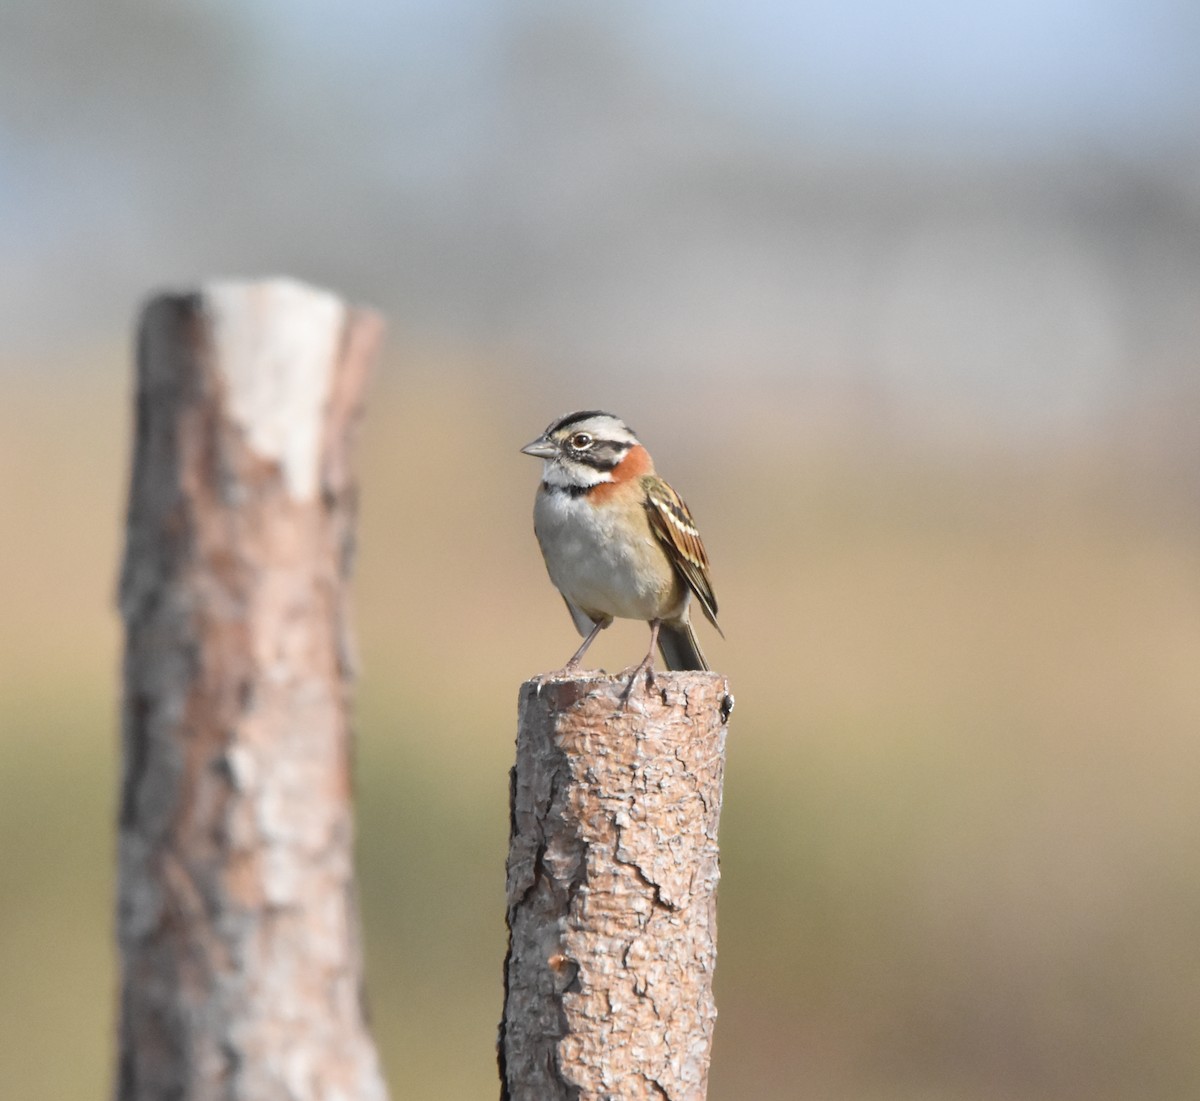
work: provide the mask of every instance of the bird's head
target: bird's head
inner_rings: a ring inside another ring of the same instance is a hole
[[[636,435],[623,421],[608,412],[590,410],[572,413],[551,423],[539,437],[521,449],[524,453],[544,460],[543,479],[547,486],[580,489],[618,480],[614,473],[632,449],[641,447]]]

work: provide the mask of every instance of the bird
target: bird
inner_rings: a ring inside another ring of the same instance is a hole
[[[707,554],[692,516],[681,496],[656,473],[653,460],[632,429],[613,413],[585,409],[553,420],[539,437],[520,449],[523,453],[543,460],[542,479],[535,498],[534,529],[550,579],[560,593],[584,642],[555,676],[573,673],[595,638],[617,618],[647,621],[651,639],[645,658],[630,670],[629,692],[642,672],[651,686],[656,644],[669,670],[709,670],[689,617],[692,597],[721,636]]]

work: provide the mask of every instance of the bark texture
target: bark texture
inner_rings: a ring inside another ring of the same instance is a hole
[[[136,433],[120,604],[126,627],[117,930],[121,956],[117,1101],[383,1101],[387,1094],[364,1016],[359,930],[352,864],[350,685],[353,670],[346,585],[352,557],[356,495],[348,456],[383,323],[372,313],[347,309],[334,297],[290,281],[215,285],[197,293],[157,297],[142,312],[137,358]]]
[[[717,831],[720,814],[727,722],[732,703],[726,679],[716,673],[661,673],[650,692],[636,687],[626,705],[621,699],[627,680],[599,674],[529,680],[521,689],[516,764],[512,774],[510,849],[507,868],[508,949],[504,1016],[498,1041],[503,1101],[603,1101],[646,1098],[658,1101],[703,1101],[716,1011],[711,984],[716,958]]]

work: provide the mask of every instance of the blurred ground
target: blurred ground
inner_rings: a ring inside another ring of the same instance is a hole
[[[952,448],[902,434],[881,421],[813,415],[820,397],[798,385],[700,382],[666,402],[660,390],[523,375],[494,364],[418,354],[396,333],[361,439],[361,549],[356,589],[363,670],[358,707],[359,854],[373,1020],[395,1098],[495,1097],[494,1034],[500,1011],[507,798],[519,681],[563,661],[577,641],[538,557],[529,516],[538,467],[516,449],[569,407],[608,404],[634,424],[695,512],[710,548],[727,642],[705,634],[705,647],[736,693],[724,813],[713,1101],[1070,1101],[1170,1101],[1200,1095],[1200,887],[1195,876],[1200,750],[1200,536],[1193,469],[1168,447],[1150,454],[1124,433],[1098,432],[1018,447],[958,439]],[[128,375],[120,348],[47,385],[34,372],[12,377],[0,410],[0,497],[6,510],[0,572],[7,579],[0,652],[0,1096],[32,1101],[100,1096],[108,1090],[114,986],[111,916],[119,631],[112,608],[125,484]],[[597,661],[618,668],[642,651],[644,627],[618,624],[597,646]]]

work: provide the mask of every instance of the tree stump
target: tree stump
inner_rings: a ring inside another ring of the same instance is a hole
[[[509,949],[505,967],[505,1008],[499,1043],[503,1101],[611,1101],[617,1099],[704,1101],[715,1010],[711,983],[716,959],[717,833],[721,804],[727,722],[732,703],[725,677],[709,672],[662,672],[648,691],[636,686],[627,702],[622,699],[627,679],[596,674],[530,680],[520,690],[517,758],[511,781],[511,832],[507,874]]]
[[[126,627],[117,929],[120,953],[118,1101],[384,1101],[386,1091],[365,1019],[352,851],[350,685],[353,670],[346,585],[354,546],[355,488],[348,459],[369,370],[383,330],[380,318],[293,282],[257,284],[215,284],[199,293],[157,296],[143,311],[138,346],[135,445],[120,603]]]

